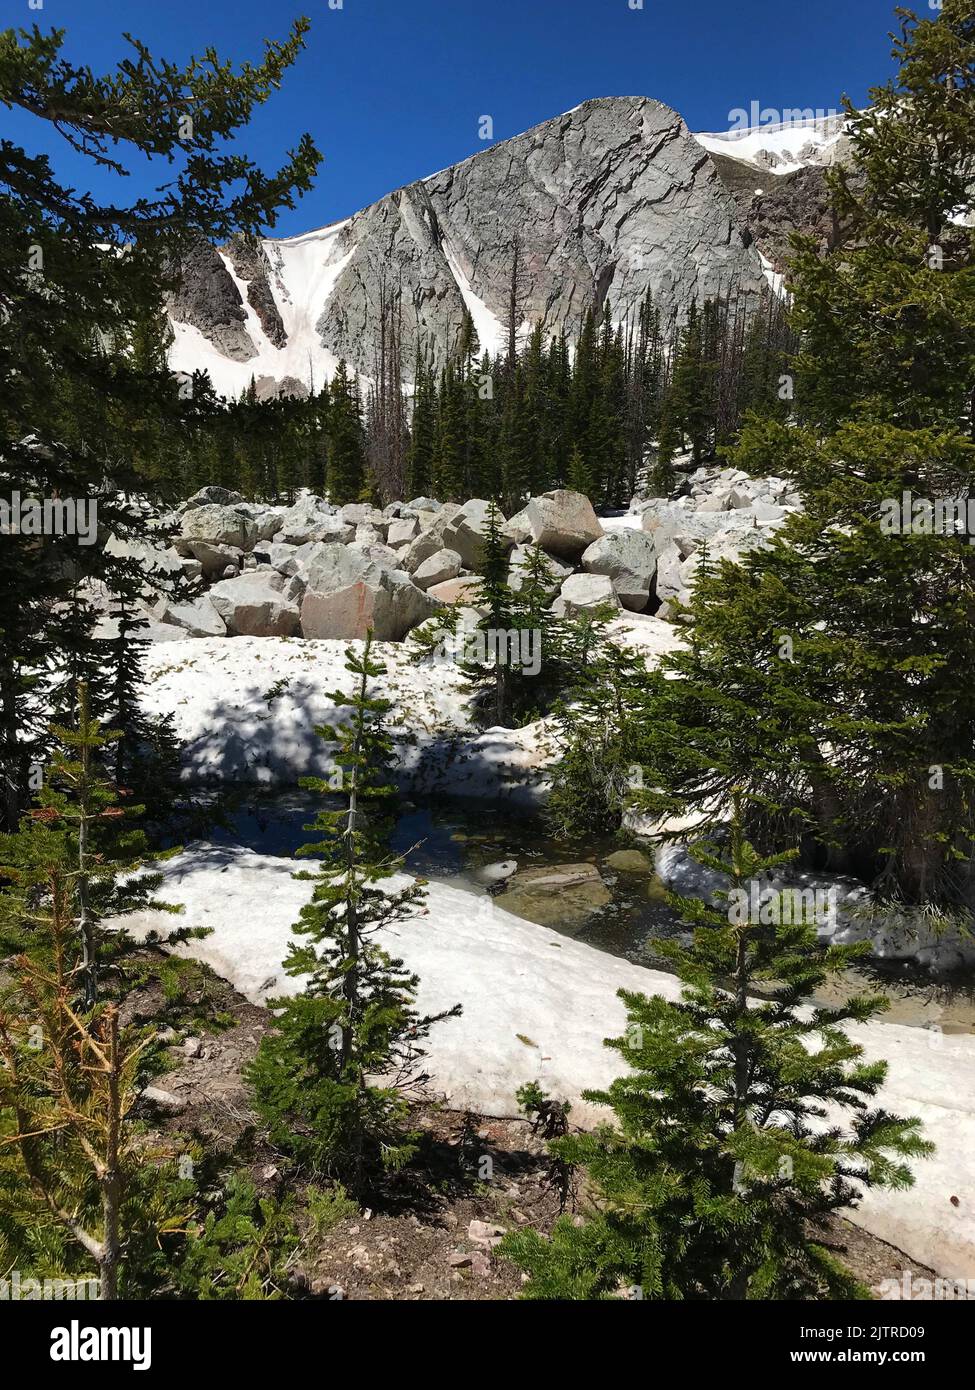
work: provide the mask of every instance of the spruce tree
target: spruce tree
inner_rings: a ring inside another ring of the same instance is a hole
[[[0,35],[0,105],[18,110],[28,134],[0,145],[0,470],[4,495],[96,503],[99,530],[124,538],[144,532],[143,515],[126,505],[126,494],[179,486],[165,475],[177,436],[196,411],[164,364],[161,309],[184,255],[199,237],[224,240],[236,230],[262,231],[309,186],[320,157],[306,135],[280,170],[268,176],[232,142],[277,87],[302,48],[307,21],[299,21],[285,43],[268,43],[263,61],[234,70],[211,52],[182,66],[156,58],[137,39],[115,71],[102,75],[64,55],[64,30],[4,30]],[[13,830],[28,799],[29,767],[47,754],[48,688],[37,680],[43,670],[63,681],[62,719],[78,676],[97,679],[84,653],[95,614],[72,600],[72,590],[86,577],[113,583],[112,552],[69,535],[9,534],[0,547],[0,757],[4,773],[3,828]],[[153,191],[134,199],[125,196],[126,177],[136,165],[162,179]],[[80,165],[71,184],[64,182],[44,145],[58,140]],[[102,197],[91,194],[83,169],[90,164],[110,185]],[[72,602],[72,656],[64,657],[63,602]]]
[[[557,1159],[584,1168],[592,1193],[592,1209],[581,1225],[562,1217],[548,1242],[531,1229],[507,1236],[500,1249],[531,1275],[524,1296],[533,1299],[809,1299],[866,1297],[866,1291],[824,1246],[830,1213],[857,1205],[859,1187],[907,1188],[913,1180],[907,1160],[922,1158],[932,1147],[920,1136],[920,1122],[871,1107],[886,1074],[886,1063],[867,1064],[843,1025],[870,1020],[888,1006],[886,1000],[858,995],[839,1007],[803,1008],[802,1001],[862,953],[863,947],[819,946],[816,929],[793,898],[766,890],[767,877],[787,856],[763,860],[744,839],[736,816],[727,853],[699,847],[695,856],[709,869],[727,875],[730,887],[713,908],[696,899],[672,898],[694,928],[692,944],[657,942],[684,985],[678,1003],[620,990],[629,1017],[625,1034],[607,1041],[630,1068],[605,1091],[586,1092],[586,1100],[612,1109],[616,1123],[551,1142]],[[754,886],[766,893],[760,914],[750,908]]]
[[[868,113],[849,112],[848,132],[857,179],[836,172],[831,185],[852,239],[826,256],[800,240],[790,275],[802,345],[795,367],[799,422],[754,421],[744,430],[736,461],[753,472],[789,471],[803,494],[805,509],[788,520],[767,548],[751,552],[738,566],[724,562],[696,588],[687,650],[666,659],[649,712],[648,779],[663,791],[656,810],[699,808],[714,821],[733,786],[747,787],[750,834],[766,850],[801,846],[809,863],[862,876],[882,899],[933,905],[968,921],[967,876],[975,833],[975,652],[969,619],[975,595],[975,554],[958,525],[934,526],[936,504],[957,498],[964,516],[975,476],[971,397],[975,386],[975,230],[957,223],[959,189],[971,183],[975,121],[975,23],[965,2],[947,0],[938,19],[903,17],[898,78],[874,92]],[[921,504],[903,530],[904,495]]]
[[[395,891],[382,884],[402,863],[386,849],[396,791],[391,783],[392,744],[383,722],[390,706],[369,688],[386,669],[373,655],[371,630],[361,651],[346,649],[346,667],[356,682],[351,695],[335,690],[328,698],[350,716],[340,727],[322,726],[316,732],[335,746],[334,767],[341,780],[342,808],[322,807],[309,829],[323,831],[324,839],[297,851],[321,859],[317,872],[296,875],[315,881],[314,893],[292,929],[296,938],[283,965],[288,974],[305,981],[301,993],[272,1002],[277,1016],[247,1073],[259,1111],[274,1143],[304,1166],[343,1181],[358,1198],[383,1170],[401,1168],[415,1152],[417,1135],[408,1128],[409,1093],[418,1080],[421,1044],[433,1024],[460,1011],[422,1018],[414,1006],[418,977],[376,943],[375,934],[415,917],[425,896],[420,882]],[[335,792],[336,776],[302,778],[302,786],[330,798]]]
[[[156,1261],[162,1231],[181,1228],[186,1213],[175,1214],[163,1175],[150,1165],[127,1119],[136,1097],[141,1043],[123,1035],[116,1001],[96,1006],[108,965],[117,965],[128,945],[118,922],[139,909],[169,907],[153,898],[160,876],[140,872],[146,848],[144,834],[132,822],[141,808],[121,808],[111,781],[98,771],[98,760],[117,736],[103,732],[89,714],[87,690],[79,691],[77,728],[53,730],[61,745],[36,803],[16,832],[0,837],[0,926],[7,942],[19,949],[0,994],[0,1262],[56,1275],[96,1270],[103,1300],[121,1296],[124,1260],[129,1259],[129,1288],[134,1290]],[[191,929],[169,935],[169,944],[204,932]],[[117,995],[119,971],[111,973]]]
[[[366,484],[364,435],[356,382],[349,375],[344,358],[339,363],[330,387],[328,476],[328,498],[335,506],[360,501]]]
[[[484,612],[475,630],[475,637],[480,647],[464,665],[470,676],[488,674],[490,681],[488,704],[492,725],[510,726],[512,714],[512,689],[518,673],[511,659],[510,639],[515,633],[513,618],[514,596],[508,582],[510,544],[504,536],[502,529],[504,518],[493,500],[488,510],[487,525],[482,542],[480,567],[481,583],[479,599]]]

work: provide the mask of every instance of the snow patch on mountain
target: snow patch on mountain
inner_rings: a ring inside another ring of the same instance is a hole
[[[443,248],[446,261],[460,291],[477,333],[481,352],[488,352],[493,357],[497,356],[501,350],[504,340],[504,330],[498,318],[488,306],[477,296],[448,244],[444,242]]]
[[[843,136],[843,116],[831,115],[810,120],[765,124],[722,132],[695,133],[694,137],[709,153],[732,158],[778,176],[794,172],[810,165],[825,165],[832,162]]]
[[[310,389],[317,389],[335,374],[339,359],[323,345],[316,325],[343,271],[355,255],[355,244],[345,250],[341,235],[350,222],[346,220],[291,238],[264,239],[262,245],[271,266],[270,288],[287,336],[284,347],[277,347],[268,339],[259,317],[247,299],[247,282],[239,277],[228,254],[219,254],[240,295],[247,316],[246,330],[255,346],[255,355],[242,363],[225,358],[199,329],[185,323],[173,322],[174,337],[169,354],[170,367],[177,372],[207,369],[216,392],[227,397],[238,397],[254,379],[266,376],[281,381],[290,376]]]

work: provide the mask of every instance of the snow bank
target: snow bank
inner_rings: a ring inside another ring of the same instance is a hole
[[[329,696],[336,688],[350,693],[354,681],[344,666],[347,641],[242,637],[230,639],[192,639],[155,646],[145,653],[146,685],[143,703],[148,713],[174,716],[176,735],[184,744],[183,775],[191,783],[243,782],[266,787],[293,786],[302,775],[328,775],[331,747],[315,733],[316,726],[342,722],[346,715]],[[471,690],[452,663],[412,663],[404,643],[375,643],[374,654],[387,665],[387,675],[375,681],[374,689],[392,702],[389,723],[396,742],[400,781],[416,793],[486,797],[529,804],[543,792],[545,768],[553,754],[550,731],[543,720],[519,730],[473,730],[467,708]]]
[[[339,359],[325,348],[315,327],[344,269],[355,255],[356,245],[346,246],[342,235],[350,219],[344,220],[299,236],[262,241],[270,266],[268,284],[286,333],[285,345],[279,348],[268,339],[259,316],[247,298],[247,282],[239,277],[228,254],[220,253],[225,267],[239,293],[246,318],[245,327],[255,347],[255,355],[240,363],[226,357],[195,326],[174,322],[174,338],[169,351],[169,364],[173,371],[207,370],[218,393],[234,398],[246,390],[251,380],[265,375],[280,380],[289,376],[316,390],[334,376]]]
[[[492,899],[436,882],[429,887],[426,909],[379,939],[421,976],[420,1009],[434,1014],[460,1001],[464,1015],[435,1026],[430,1038],[428,1063],[436,1086],[454,1105],[493,1115],[515,1113],[514,1090],[529,1079],[572,1101],[576,1121],[592,1121],[598,1112],[581,1098],[582,1089],[607,1085],[619,1071],[619,1059],[601,1041],[622,1031],[626,1015],[615,991],[622,987],[675,999],[679,982],[667,974],[639,967],[502,911]],[[850,1029],[870,1060],[885,1059],[891,1068],[880,1102],[893,1111],[922,1118],[926,1135],[938,1145],[935,1156],[916,1165],[916,1186],[906,1193],[868,1193],[853,1220],[946,1278],[972,1278],[975,1271],[975,1038],[875,1022]],[[280,968],[290,940],[290,928],[312,887],[292,877],[293,862],[244,850],[203,845],[190,848],[163,866],[162,898],[185,905],[184,925],[211,927],[213,935],[177,949],[205,961],[254,1002],[298,988]],[[127,920],[130,930],[172,929],[173,918],[164,914],[145,913]]]

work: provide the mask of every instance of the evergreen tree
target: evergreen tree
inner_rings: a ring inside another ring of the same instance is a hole
[[[805,508],[780,529],[769,548],[720,568],[696,587],[689,647],[666,661],[648,711],[648,781],[665,791],[656,808],[698,807],[714,820],[733,785],[748,789],[750,834],[766,850],[800,846],[809,862],[864,877],[882,897],[967,912],[967,869],[975,836],[975,654],[969,617],[975,596],[975,559],[966,534],[933,522],[937,500],[958,499],[965,510],[975,474],[970,408],[975,380],[975,230],[956,224],[959,189],[972,175],[972,149],[963,132],[975,128],[975,28],[968,6],[947,0],[937,20],[904,18],[898,80],[875,91],[868,115],[850,115],[849,136],[859,180],[849,243],[826,256],[800,241],[791,276],[802,346],[795,370],[804,424],[754,420],[744,432],[736,461],[753,472],[790,471],[804,494]],[[832,183],[844,218],[855,183],[838,173]],[[905,493],[921,501],[904,534],[900,507]]]
[[[640,655],[605,638],[605,625],[611,613],[584,615],[563,626],[557,659],[561,669],[564,694],[556,707],[556,737],[559,751],[545,812],[557,834],[568,836],[615,832],[620,828],[625,808],[637,783],[644,728],[641,713],[645,676],[645,661]]]
[[[263,61],[235,72],[213,54],[183,66],[155,59],[139,41],[115,72],[102,76],[64,57],[64,31],[6,30],[0,33],[0,105],[16,109],[28,124],[27,145],[8,138],[0,149],[0,469],[4,495],[96,503],[98,528],[125,539],[145,529],[141,511],[126,506],[126,495],[160,483],[172,457],[172,439],[193,409],[164,365],[161,306],[181,259],[197,237],[224,239],[238,229],[263,230],[309,186],[320,156],[306,135],[282,169],[269,177],[231,143],[257,106],[266,101],[300,51],[308,22],[299,21],[286,42],[269,44]],[[79,544],[76,535],[10,534],[0,547],[0,756],[4,772],[3,827],[12,831],[28,798],[29,767],[46,754],[47,692],[36,680],[42,670],[61,680],[67,705],[74,678],[97,679],[83,651],[95,615],[70,598],[83,577],[112,583],[113,555],[101,546]],[[63,139],[75,158],[96,168],[114,186],[100,199],[82,176],[70,186],[58,178],[43,144],[49,137]],[[122,180],[143,159],[166,164],[164,180],[154,192],[129,202]],[[72,601],[70,655],[62,658],[64,601]]]
[[[415,371],[413,411],[410,443],[408,453],[408,490],[411,496],[427,496],[432,486],[435,466],[437,421],[436,387],[431,364],[419,347]]]
[[[370,693],[370,682],[386,671],[373,657],[371,631],[361,652],[348,648],[345,666],[356,681],[352,695],[334,691],[328,698],[351,715],[341,727],[322,726],[317,733],[337,746],[334,762],[345,804],[341,809],[321,808],[311,828],[322,831],[326,838],[297,852],[322,859],[317,873],[298,876],[315,880],[314,892],[293,929],[296,936],[283,967],[289,975],[309,977],[301,993],[273,1003],[278,1015],[247,1074],[273,1142],[310,1169],[342,1179],[358,1197],[381,1170],[402,1167],[414,1153],[417,1136],[407,1128],[409,1086],[416,1083],[421,1044],[433,1023],[459,1012],[458,1008],[433,1018],[418,1016],[414,1004],[418,978],[376,943],[375,934],[414,917],[423,901],[420,883],[394,891],[381,886],[401,863],[386,850],[395,791],[390,782],[392,743],[383,723],[390,704]],[[302,779],[302,785],[325,796],[335,792],[336,777]]]
[[[502,531],[503,517],[493,500],[490,505],[481,550],[480,572],[481,576],[480,605],[484,611],[475,630],[481,649],[466,664],[467,673],[473,677],[488,672],[491,684],[489,704],[492,725],[510,726],[512,705],[512,687],[517,675],[512,659],[511,638],[515,633],[513,618],[514,597],[508,583],[510,545]]]
[[[908,1162],[932,1151],[919,1132],[920,1124],[870,1107],[886,1075],[886,1063],[866,1063],[842,1025],[867,1021],[888,1006],[884,999],[856,996],[839,1007],[803,1008],[801,1002],[859,955],[864,947],[823,947],[796,901],[766,888],[767,876],[783,859],[762,860],[744,839],[736,817],[727,856],[701,848],[696,856],[707,868],[727,875],[731,886],[718,908],[675,896],[674,902],[694,925],[692,945],[658,942],[684,984],[679,1002],[620,991],[629,1018],[625,1035],[607,1041],[630,1068],[605,1091],[585,1092],[586,1100],[612,1109],[617,1124],[554,1140],[550,1148],[564,1164],[584,1166],[593,1190],[594,1210],[582,1225],[562,1217],[547,1242],[531,1229],[507,1236],[500,1248],[532,1276],[523,1296],[536,1299],[606,1299],[637,1288],[644,1299],[805,1299],[865,1297],[866,1293],[821,1242],[830,1213],[856,1205],[861,1187],[907,1188],[913,1180]],[[847,1114],[846,1125],[821,1123],[827,1108]],[[760,915],[749,908],[755,886],[765,891]]]
[[[328,499],[337,506],[361,500],[366,483],[363,427],[356,381],[350,379],[344,359],[339,362],[335,376],[330,385],[330,442],[328,464]]]
[[[156,1261],[162,1232],[181,1228],[186,1214],[174,1212],[167,1187],[125,1121],[137,1094],[139,1043],[123,1038],[116,1003],[94,1008],[104,968],[127,948],[117,920],[139,909],[167,907],[152,898],[160,876],[139,873],[146,846],[142,832],[126,823],[140,808],[121,809],[111,783],[98,775],[96,761],[116,735],[102,733],[89,714],[87,691],[81,687],[77,728],[54,730],[63,745],[36,805],[15,833],[0,837],[0,922],[8,941],[22,949],[0,991],[0,1262],[55,1275],[96,1268],[103,1300],[119,1298],[125,1259],[129,1261],[130,1290]],[[192,929],[169,936],[171,943],[204,932]],[[100,924],[110,917],[115,928],[107,939]]]

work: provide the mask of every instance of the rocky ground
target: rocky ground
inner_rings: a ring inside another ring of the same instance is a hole
[[[547,1232],[559,1215],[559,1198],[549,1183],[545,1145],[527,1122],[514,1117],[488,1118],[429,1102],[417,1107],[416,1122],[424,1134],[419,1161],[409,1175],[378,1196],[370,1208],[344,1216],[335,1226],[307,1240],[292,1271],[297,1293],[325,1299],[410,1300],[505,1300],[517,1297],[521,1284],[520,1271],[494,1253],[503,1232],[528,1224]],[[182,982],[178,1000],[152,971],[160,958],[148,956],[149,979],[126,998],[125,1021],[157,1024],[167,1045],[169,1067],[139,1101],[153,1148],[172,1156],[193,1139],[234,1166],[243,1163],[259,1191],[280,1195],[296,1188],[283,1159],[269,1145],[252,1110],[241,1071],[256,1049],[270,1016],[204,967]],[[889,1245],[839,1218],[830,1225],[829,1247],[872,1290],[910,1268],[919,1279],[933,1274]],[[569,1214],[581,1218],[587,1194],[577,1189],[569,1201]]]

